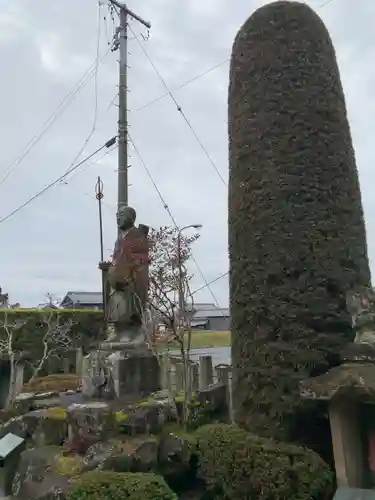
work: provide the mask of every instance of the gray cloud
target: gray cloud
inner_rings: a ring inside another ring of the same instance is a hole
[[[93,0],[13,0],[7,3],[0,0],[0,55],[2,63],[2,90],[0,97],[2,128],[2,155],[0,163],[0,181],[10,162],[19,156],[23,148],[96,58],[97,6]],[[1,265],[0,284],[11,294],[12,300],[28,305],[40,302],[45,292],[50,291],[61,296],[69,289],[100,290],[100,277],[96,268],[99,256],[96,202],[93,198],[96,179],[101,174],[105,189],[104,208],[105,244],[109,254],[115,238],[116,172],[117,151],[103,157],[101,162],[86,167],[1,225]],[[165,93],[165,89],[134,39],[129,44],[129,87],[131,135],[178,224],[203,223],[202,235],[194,249],[196,258],[209,282],[227,270],[227,190],[169,97],[138,111],[134,111]],[[144,46],[171,89],[230,57],[232,41],[238,29],[255,8],[267,2],[238,0],[235,4],[226,0],[193,0],[182,2],[171,0],[144,0],[140,6],[129,4],[143,17],[153,23],[151,38]],[[374,37],[371,22],[375,13],[375,3],[363,2],[359,7],[349,0],[334,0],[319,11],[331,33],[336,48],[346,94],[363,195],[371,263],[375,257],[375,206],[372,194],[373,169],[372,132],[368,122],[374,111],[372,58]],[[64,172],[82,146],[92,127],[94,110],[94,80],[92,78],[48,132],[0,188],[1,217],[5,215]],[[227,101],[228,63],[173,93],[223,177],[227,179]],[[98,113],[96,130],[81,157],[91,153],[117,132],[117,107],[108,106],[116,93],[117,73],[116,54],[109,53],[98,69]],[[134,150],[130,146],[130,201],[137,208],[139,221],[157,227],[171,222],[169,216]],[[215,283],[212,288],[221,305],[227,305],[228,283],[226,278]],[[107,50],[106,30],[110,35],[113,28],[108,17],[107,28],[101,23],[101,55]],[[193,288],[198,288],[204,284],[199,272],[191,266],[195,274]],[[206,288],[199,293],[199,300],[212,300]],[[136,23],[131,23],[137,34],[145,31]],[[316,9],[321,3],[311,0],[309,4]]]

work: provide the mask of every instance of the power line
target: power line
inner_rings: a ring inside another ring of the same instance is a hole
[[[227,183],[224,179],[218,168],[196,132],[194,128],[169,88],[166,83],[166,82],[156,67],[148,53],[139,40],[136,36],[134,30],[129,25],[129,28],[132,32],[135,37],[138,44],[159,78],[166,90],[168,94],[171,98],[175,104],[178,112],[179,112],[190,129],[205,155],[214,169],[224,185],[227,186]]]
[[[114,151],[116,151],[118,147],[116,143],[113,148],[110,149],[103,154],[101,158],[100,158],[94,162],[86,164],[81,168],[79,172],[76,170],[70,177],[69,180],[70,183],[76,174],[80,173],[80,174],[92,165],[100,163],[103,159]],[[64,184],[68,185],[68,182],[64,182]]]
[[[220,275],[216,278],[209,282],[208,285],[212,285],[214,283],[220,280],[225,277],[229,274],[229,271],[226,272]],[[206,285],[204,285],[192,292],[192,296],[193,295],[206,288],[208,286]]]
[[[41,128],[29,141],[26,145],[20,157],[13,161],[6,167],[4,176],[0,181],[0,186],[4,183],[26,157],[54,124],[57,120],[66,110],[75,99],[79,93],[88,83],[95,74],[96,58],[75,85],[73,88],[60,103],[54,111],[44,123]],[[110,51],[110,47],[101,58],[99,64],[103,61]]]
[[[203,77],[222,66],[231,60],[228,58],[223,61],[211,67],[203,72],[188,80],[178,86],[172,88],[172,90],[179,90],[194,82]],[[141,111],[164,99],[171,96],[168,92],[146,103],[139,108],[134,111],[136,112]],[[112,100],[111,104],[114,102]]]
[[[164,207],[171,219],[176,229],[180,229],[166,201],[156,183],[141,154],[135,143],[128,132],[128,141],[132,144],[133,148],[146,172],[159,196],[159,197],[162,202]],[[220,308],[220,306],[216,297],[200,266],[192,253],[192,259],[197,269],[210,293],[217,307]]]
[[[71,168],[58,178],[54,181],[49,184],[44,188],[28,200],[14,210],[6,216],[0,219],[0,224],[4,222],[13,216],[31,203],[38,198],[44,194],[50,189],[59,183],[63,179],[72,172],[79,168],[83,164],[89,160],[103,149],[106,148],[110,148],[116,141],[116,136],[109,140],[103,145],[79,163]]]

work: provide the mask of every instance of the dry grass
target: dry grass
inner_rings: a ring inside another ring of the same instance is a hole
[[[76,390],[80,382],[80,378],[75,374],[50,374],[49,376],[36,378],[34,381],[26,383],[23,390],[26,392],[32,392],[36,393],[41,392],[63,392],[69,390]]]
[[[210,331],[205,330],[201,331],[192,331],[192,349],[206,348],[225,347],[229,347],[231,344],[231,335],[229,331]],[[173,342],[169,344],[169,347],[178,347],[178,343]],[[160,343],[161,349],[163,346],[163,342]]]

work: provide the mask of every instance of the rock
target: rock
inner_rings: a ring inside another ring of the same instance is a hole
[[[103,443],[96,443],[89,447],[83,458],[83,470],[84,472],[96,469],[96,468],[101,469],[103,464],[113,456],[116,454],[116,443],[110,441]]]
[[[92,440],[92,444],[96,442],[105,440],[112,434],[115,428],[115,417],[108,404],[101,402],[91,402],[93,403],[79,404],[74,404],[70,405],[67,411],[68,413],[69,435],[70,439],[80,438],[84,436]]]
[[[112,455],[107,458],[102,464],[100,469],[105,470],[112,470],[116,472],[144,472],[157,471],[158,463],[158,442],[155,437],[138,438],[131,438],[124,442],[118,442],[113,451]]]
[[[60,398],[56,397],[52,397],[48,399],[34,399],[32,403],[32,408],[36,410],[40,409],[51,408],[59,406],[60,402]]]
[[[170,482],[175,482],[180,484],[184,481],[189,482],[194,476],[196,471],[195,454],[194,456],[195,444],[194,439],[189,436],[179,436],[171,433],[162,435],[159,444],[158,454],[159,466],[162,473]]]
[[[33,401],[48,399],[57,397],[59,394],[58,392],[54,391],[48,391],[50,392],[39,393],[34,395],[33,399],[35,400]]]
[[[37,424],[32,437],[35,443],[39,445],[62,445],[68,437],[68,427],[67,414],[64,415],[64,410],[60,408],[51,408],[46,410],[37,410],[33,412],[37,419]]]
[[[37,424],[37,419],[29,417],[30,412],[25,415],[20,416],[12,418],[7,422],[0,427],[0,438],[4,437],[6,434],[11,433],[16,435],[20,437],[27,438],[31,437],[34,431]]]
[[[38,485],[43,482],[45,476],[54,459],[59,452],[48,447],[41,447],[26,450],[22,453],[17,471],[13,480],[12,489],[12,495],[27,498],[34,498],[36,490]]]
[[[25,413],[31,410],[32,408],[32,404],[35,397],[35,393],[21,393],[15,397],[13,404],[14,409],[18,412],[21,413]]]
[[[162,428],[166,421],[170,421],[172,413],[171,406],[155,401],[141,403],[138,407],[128,414],[128,418],[125,420],[119,423],[120,432],[132,436],[143,434],[154,434],[159,432]]]

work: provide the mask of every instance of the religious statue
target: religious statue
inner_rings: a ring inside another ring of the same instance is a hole
[[[367,344],[375,347],[375,292],[370,288],[362,287],[347,293],[346,300],[347,309],[352,318],[352,325],[356,333],[354,344]]]
[[[117,223],[121,233],[115,245],[112,262],[100,262],[99,267],[105,275],[106,282],[109,286],[109,293],[107,299],[106,316],[108,327],[113,330],[113,335],[106,340],[112,342],[136,345],[145,343],[143,323],[144,315],[147,306],[148,292],[148,276],[149,254],[148,227],[143,225],[135,226],[136,214],[134,209],[127,206],[119,207],[117,215]]]

